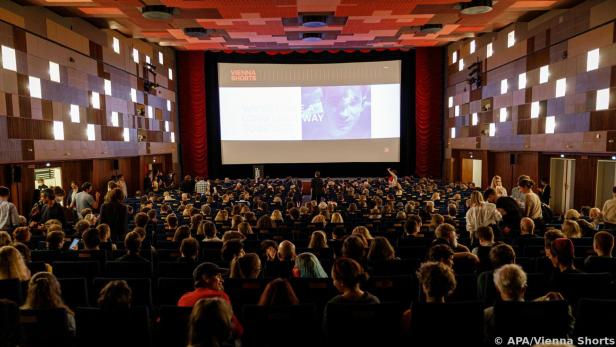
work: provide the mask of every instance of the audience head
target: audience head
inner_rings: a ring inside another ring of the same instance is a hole
[[[514,250],[511,246],[507,244],[502,243],[496,245],[490,249],[489,257],[493,268],[496,269],[502,266],[507,264],[511,264],[515,263],[516,256]]]
[[[101,242],[98,230],[94,228],[90,228],[84,232],[82,236],[83,243],[86,250],[98,250]]]
[[[0,280],[17,279],[20,281],[26,281],[30,279],[30,271],[26,265],[24,258],[17,248],[10,246],[2,246],[0,249]]]
[[[149,220],[149,218],[147,214],[143,212],[140,212],[135,215],[134,220],[135,226],[145,228]]]
[[[450,267],[453,267],[454,252],[451,247],[447,244],[437,244],[429,248],[428,257],[429,261],[440,262]]]
[[[199,250],[199,243],[195,238],[189,237],[187,238],[186,238],[181,241],[180,250],[182,257],[191,259],[196,260],[198,256]]]
[[[273,261],[277,259],[278,248],[278,244],[273,240],[263,240],[260,244],[261,249],[262,253],[263,256],[266,261]]]
[[[299,278],[328,278],[327,274],[324,270],[318,258],[312,253],[306,252],[298,255],[295,260],[295,267],[299,273]]]
[[[342,247],[342,255],[345,257],[350,258],[363,263],[365,259],[367,245],[363,238],[358,235],[350,235],[344,239]]]
[[[140,234],[136,231],[132,231],[128,233],[127,233],[125,237],[124,243],[125,247],[129,254],[138,254],[140,251],[142,243],[142,239]]]
[[[324,231],[319,230],[312,232],[308,246],[309,249],[318,249],[327,248],[328,246],[327,240],[327,236]]]
[[[268,283],[258,301],[258,305],[263,306],[281,306],[296,305],[300,303],[291,285],[288,280],[280,278],[276,278]]]
[[[567,220],[572,220],[576,221],[580,218],[580,214],[577,210],[573,209],[569,209],[565,212],[564,219]]]
[[[519,265],[513,264],[507,264],[494,271],[494,283],[498,292],[499,292],[500,296],[503,301],[523,301],[527,286],[527,277],[525,272]]]
[[[0,247],[3,246],[7,246],[12,244],[12,238],[10,234],[6,231],[0,231]]]
[[[534,235],[535,224],[533,220],[532,219],[527,217],[523,217],[520,221],[520,231],[521,235]]]
[[[581,229],[577,221],[569,219],[564,221],[561,227],[562,231],[566,236],[566,237],[570,239],[577,238],[581,238],[582,234]]]
[[[426,302],[444,302],[446,297],[450,295],[455,289],[457,284],[454,273],[451,267],[447,266],[440,262],[426,262],[422,264],[417,272],[417,277],[420,283],[422,291],[426,297]]]
[[[343,257],[336,259],[332,267],[332,277],[334,285],[339,292],[343,292],[359,288],[361,281],[368,281],[368,276],[360,264],[351,258]]]
[[[395,259],[395,251],[393,247],[387,238],[380,236],[374,238],[370,245],[367,256],[367,259],[372,262],[387,261]]]
[[[476,207],[481,206],[481,205],[484,201],[482,193],[479,191],[474,191],[471,193],[470,200],[470,206],[472,207]]]
[[[62,232],[60,227],[60,230],[55,230],[47,233],[46,241],[47,243],[47,248],[50,250],[62,250],[64,243],[65,236],[64,232]]]
[[[68,308],[64,303],[61,294],[61,288],[59,283],[55,276],[48,272],[40,272],[31,277],[29,282],[27,298],[23,307],[27,309],[36,309],[38,310],[63,308],[70,312]]]
[[[224,299],[218,298],[208,298],[199,300],[194,306],[189,319],[189,329],[188,346],[210,346],[219,347],[232,337],[232,320],[233,314],[231,306]]]
[[[238,239],[233,239],[223,242],[223,246],[221,250],[221,256],[223,261],[231,262],[235,258],[241,256],[245,254],[242,240]]]
[[[224,290],[223,283],[224,285],[223,275],[229,271],[226,269],[220,268],[217,264],[209,262],[205,262],[200,264],[194,269],[193,273],[193,277],[195,288],[205,288],[215,290]]]
[[[596,252],[598,256],[606,256],[610,257],[612,254],[614,246],[614,237],[611,233],[604,231],[599,231],[594,235],[593,242],[593,248],[595,252]]]
[[[114,280],[107,283],[101,290],[98,297],[98,304],[101,309],[105,311],[110,311],[125,310],[131,308],[132,296],[132,291],[126,281],[122,280]]]
[[[245,279],[254,279],[258,278],[261,272],[261,261],[259,257],[256,253],[247,253],[247,254],[234,258],[231,262],[230,274],[230,278]]]
[[[296,255],[295,250],[295,246],[291,241],[285,240],[279,244],[278,249],[277,255],[279,260],[284,261],[291,261],[295,260]]]
[[[10,192],[9,188],[8,188],[4,186],[0,186],[0,200],[8,200],[8,199],[10,196]]]
[[[480,226],[482,227],[478,227],[476,233],[480,243],[484,243],[491,244],[494,242],[494,234],[492,228],[489,226]]]
[[[364,241],[366,245],[371,239],[372,241],[373,237],[370,232],[369,229],[364,226],[356,226],[352,231],[352,235],[355,235],[361,237]]]
[[[29,242],[32,234],[31,233],[29,228],[27,227],[18,227],[13,230],[13,236],[14,242],[18,242],[25,243]]]
[[[564,268],[572,268],[574,259],[574,248],[573,244],[571,240],[567,238],[558,238],[551,243],[551,247],[548,256],[552,263],[555,268],[563,269]]]
[[[551,247],[553,241],[559,238],[565,238],[566,236],[559,230],[549,230],[544,233],[544,245],[545,251],[547,256]]]
[[[186,225],[182,225],[177,228],[174,234],[173,238],[173,242],[181,243],[184,239],[188,238],[192,235],[191,234],[190,228]]]
[[[455,247],[457,246],[457,236],[455,227],[452,225],[447,223],[443,223],[436,228],[435,232],[435,236],[436,238],[445,240],[449,242],[450,246]]]

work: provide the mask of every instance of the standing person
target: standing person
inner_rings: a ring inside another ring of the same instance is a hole
[[[532,189],[536,183],[529,178],[525,178],[520,180],[518,184],[521,193],[525,194],[524,216],[532,219],[537,227],[538,228],[543,225],[543,219],[541,205],[541,200],[538,195],[534,193]]]
[[[44,205],[41,211],[40,223],[44,223],[50,219],[54,219],[59,220],[62,226],[66,226],[66,221],[63,207],[56,202],[54,193],[52,189],[45,189],[42,194],[43,198]]]
[[[195,183],[190,175],[185,175],[183,180],[180,186],[180,190],[184,193],[187,193],[192,194],[195,190]]]
[[[515,186],[517,187],[513,187],[511,193],[511,197],[517,201],[520,206],[520,207],[524,208],[525,201],[525,197],[519,186]],[[522,175],[518,177],[518,183],[522,181],[523,180],[530,180],[530,177],[527,175]]]
[[[66,206],[71,206],[75,198],[79,191],[79,187],[76,181],[71,181],[70,184],[70,190],[68,191],[67,198],[67,202]]]
[[[205,178],[198,176],[197,178],[196,176],[195,190],[194,188],[195,193],[202,195],[209,195],[209,183]]]
[[[89,208],[93,210],[99,208],[100,193],[96,192],[94,198],[91,194],[93,189],[92,184],[88,182],[84,182],[81,187],[81,192],[77,193],[74,200],[71,205],[71,207],[75,207],[77,214],[80,219],[83,218],[81,211],[86,208]]]
[[[118,188],[121,190],[124,195],[124,198],[128,197],[127,186],[125,179],[126,178],[122,175],[124,174],[119,174],[116,181],[117,187]]]
[[[0,185],[0,230],[8,231],[15,227],[19,224],[19,215],[17,210],[14,204],[8,201],[10,196],[10,190],[6,187]]]
[[[144,178],[143,183],[143,187],[144,191],[146,194],[152,191],[153,185],[153,178],[152,176],[153,174],[151,170],[149,170]]]
[[[496,191],[497,198],[503,196],[507,196],[507,192],[506,188],[502,186],[502,180],[500,176],[497,175],[493,177],[490,188],[494,189],[495,193]]]
[[[551,196],[551,188],[549,184],[549,180],[547,178],[543,178],[541,179],[541,183],[542,187],[538,189],[541,193],[540,198],[542,203],[549,205],[550,200]]]
[[[614,186],[612,190],[613,197],[605,202],[602,209],[602,213],[603,219],[605,226],[613,232],[616,231],[616,186]]]
[[[114,188],[110,194],[110,201],[103,204],[100,211],[100,222],[109,225],[112,239],[115,241],[122,240],[128,231],[128,207],[123,202],[125,198],[124,194],[120,188]]]
[[[317,203],[319,202],[324,192],[323,190],[324,184],[324,183],[320,176],[320,171],[316,171],[315,173],[315,177],[311,180],[311,200],[317,201]]]
[[[469,233],[473,243],[477,241],[476,232],[481,227],[492,227],[493,229],[497,228],[498,224],[502,219],[501,213],[497,210],[496,205],[488,202],[484,202],[482,194],[480,191],[474,191],[471,193],[470,204],[470,208],[466,214],[466,229]]]
[[[388,179],[389,183],[389,187],[396,187],[398,183],[398,178],[396,170],[391,170],[393,169],[389,168],[387,170],[390,175]]]

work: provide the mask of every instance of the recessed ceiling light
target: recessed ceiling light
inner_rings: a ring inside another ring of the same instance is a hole
[[[492,11],[492,0],[471,0],[473,1],[460,3],[461,13],[466,15],[470,15],[483,14]]]
[[[144,18],[152,20],[165,20],[170,18],[174,13],[174,7],[168,7],[164,5],[146,5],[141,8],[141,11]]]

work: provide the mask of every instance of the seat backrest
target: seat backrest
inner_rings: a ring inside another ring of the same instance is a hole
[[[158,276],[163,277],[192,277],[193,271],[197,264],[193,263],[164,262],[160,262],[158,265]]]
[[[184,347],[187,345],[188,331],[188,326],[189,318],[193,307],[182,307],[167,305],[160,306],[159,315],[159,334],[157,339],[160,341],[160,346],[176,347]]]
[[[102,278],[98,277],[93,279],[93,285],[92,287],[93,291],[90,296],[90,301],[92,306],[97,306],[96,299],[102,288],[109,282],[115,280],[125,280],[131,289],[132,291],[132,300],[134,306],[143,306],[152,307],[152,291],[151,280],[148,278]]]
[[[242,320],[250,324],[245,325],[243,340],[243,346],[289,346],[289,341],[293,341],[293,346],[313,346],[319,335],[314,333],[319,331],[316,310],[315,306],[310,304],[304,304],[302,305],[278,306],[269,306],[245,305],[243,309]]]
[[[456,275],[456,281],[457,285],[453,293],[449,296],[448,301],[450,302],[469,301],[473,301],[477,300],[477,276],[473,274],[463,274],[461,275]]]
[[[70,278],[80,278],[84,277],[88,278],[92,278],[100,275],[100,267],[99,262],[95,261],[56,261],[52,263],[53,272],[57,277]]]
[[[484,318],[482,304],[478,302],[458,302],[454,303],[437,304],[433,303],[417,303],[412,306],[411,314],[410,339],[410,345],[432,345],[437,346],[456,345],[460,342],[462,336],[465,344],[476,346],[482,345],[483,337],[483,322]],[[443,335],[443,322],[445,319],[452,324],[447,324],[447,333]]]
[[[159,305],[176,305],[181,296],[186,293],[194,289],[194,280],[191,278],[181,278],[159,277],[157,285],[157,301]]]
[[[554,277],[554,290],[561,292],[567,301],[575,305],[582,298],[614,298],[614,288],[612,284],[612,276],[608,273],[566,273],[564,274],[559,274]]]
[[[22,327],[24,346],[32,347],[43,346],[68,346],[72,344],[73,339],[71,331],[69,330],[68,317],[65,309],[58,309],[32,310],[20,310],[20,323]]]
[[[111,277],[152,277],[152,272],[151,263],[147,262],[132,262],[112,261],[106,263],[105,275]]]
[[[495,335],[502,337],[507,341],[505,337],[528,336],[526,337],[541,336],[553,338],[566,337],[569,332],[569,309],[566,301],[515,302],[504,302],[500,301],[495,303],[494,308],[494,323]]]
[[[330,345],[343,345],[347,346],[358,345],[366,346],[371,345],[386,346],[393,345],[399,340],[400,320],[402,309],[400,303],[383,303],[379,304],[327,304],[327,318],[324,324],[325,332],[328,341]]]
[[[365,289],[372,294],[378,297],[381,301],[388,302],[400,302],[403,306],[408,307],[413,302],[417,301],[419,291],[417,282],[414,276],[377,276],[371,277],[365,285]]]
[[[577,305],[576,314],[575,335],[579,337],[609,337],[616,338],[616,329],[614,329],[614,321],[616,321],[616,300],[596,299],[580,299]]]
[[[118,346],[124,347],[135,346],[142,346],[147,347],[152,345],[150,325],[151,323],[148,308],[141,306],[136,306],[126,310],[122,310],[110,312],[95,308],[79,308],[76,310],[77,330],[77,337],[80,345],[97,347]]]
[[[14,302],[18,305],[21,305],[25,299],[25,294],[22,289],[23,289],[21,282],[17,279],[8,279],[4,280],[0,280],[0,299],[6,299],[10,300]]]
[[[85,307],[89,306],[89,299],[87,283],[87,278],[58,278],[61,288],[62,296],[64,303],[73,309],[77,307]]]
[[[265,285],[265,281],[262,279],[227,279],[224,284],[226,292],[230,298],[235,312],[241,312],[242,305],[249,304],[255,304],[259,301],[260,296],[264,289]]]

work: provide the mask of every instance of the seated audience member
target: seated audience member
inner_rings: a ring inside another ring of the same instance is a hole
[[[245,235],[238,231],[230,230],[229,230],[224,233],[222,238],[222,242],[225,243],[232,240],[237,240],[242,241],[246,239]]]
[[[13,230],[13,240],[14,242],[18,242],[26,244],[29,243],[32,235],[29,228],[27,227],[18,227]]]
[[[89,223],[89,226],[96,226],[96,225],[98,221],[96,215],[95,215],[92,213],[91,213],[84,216],[83,221],[85,221]]]
[[[382,262],[389,261],[397,259],[395,254],[395,250],[387,238],[381,236],[373,239],[372,243],[371,243],[367,254],[367,258],[368,262]]]
[[[537,271],[545,273],[546,275],[550,275],[554,273],[555,269],[549,256],[550,254],[551,246],[553,241],[560,238],[566,238],[566,236],[559,230],[552,229],[554,230],[547,230],[544,234],[544,254],[546,255],[539,259],[543,260],[537,263],[537,267],[538,265]]]
[[[0,312],[2,313],[0,316],[0,325],[3,329],[0,329],[0,345],[4,347],[11,347],[20,346],[22,338],[20,320],[19,309],[16,303],[8,299],[0,298]]]
[[[430,230],[435,231],[438,227],[444,223],[445,223],[444,218],[443,216],[437,213],[433,214],[432,214],[430,218],[430,222],[429,226]]]
[[[254,233],[251,226],[248,222],[244,221],[240,223],[239,223],[237,227],[237,231],[244,235],[244,236],[253,235]]]
[[[65,240],[65,233],[60,230],[53,230],[55,231],[48,232],[47,235],[46,239],[47,247],[48,250],[51,250],[62,251]]]
[[[111,233],[110,228],[107,224],[103,223],[100,223],[96,228],[100,241],[100,248],[103,249],[110,251],[111,250],[117,250],[117,248],[116,244],[111,241]]]
[[[268,262],[277,260],[278,246],[278,244],[273,240],[263,240],[260,244],[262,260]]]
[[[314,216],[311,221],[311,224],[313,224],[322,229],[326,227],[327,223],[327,220],[325,215],[321,214]],[[326,212],[321,212],[324,213]]]
[[[261,261],[259,257],[256,253],[249,253],[235,258],[231,261],[230,272],[230,278],[237,279],[255,279],[260,277],[261,271]]]
[[[215,263],[205,262],[196,267],[193,273],[193,275],[195,290],[185,294],[178,300],[178,306],[183,307],[189,307],[194,306],[200,299],[219,298],[231,305],[228,295],[224,292],[223,283],[224,283],[223,274],[226,274],[229,270],[218,267]],[[243,328],[235,316],[233,314],[233,330],[237,336],[241,336],[243,332]]]
[[[176,215],[172,213],[167,216],[166,221],[164,228],[165,233],[174,233],[177,228],[178,224],[178,219]]]
[[[140,255],[141,247],[142,243],[142,239],[140,235],[137,231],[132,231],[127,233],[125,237],[124,243],[127,253],[116,260],[118,261],[131,262],[149,262],[148,260]]]
[[[581,238],[582,234],[581,229],[578,223],[574,220],[569,219],[564,221],[561,227],[562,231],[565,235],[566,237],[570,239],[577,238]]]
[[[295,246],[291,241],[285,240],[279,243],[277,256],[280,261],[294,261],[296,256],[295,247]]]
[[[596,254],[587,257],[584,262],[584,269],[586,272],[595,273],[608,272],[616,275],[616,258],[612,257],[614,246],[614,236],[608,232],[604,231],[600,231],[595,234],[593,238],[593,249]]]
[[[295,259],[295,266],[293,269],[293,276],[300,278],[326,278],[328,277],[319,260],[314,254],[307,252],[298,255]]]
[[[243,217],[241,215],[237,214],[232,217],[231,218],[231,223],[230,230],[234,230],[237,231],[238,225],[244,221]]]
[[[374,238],[371,234],[368,228],[367,228],[363,226],[356,226],[352,231],[351,235],[355,235],[361,237],[366,245],[368,245]]]
[[[445,223],[438,226],[435,231],[435,237],[438,239],[445,240],[452,248],[456,253],[461,252],[471,252],[466,246],[459,244],[457,240],[458,238],[455,227],[450,224]]]
[[[199,248],[199,242],[194,238],[190,237],[182,240],[179,250],[181,255],[177,260],[177,262],[182,263],[196,264],[198,260]]]
[[[350,235],[344,239],[342,247],[342,256],[353,259],[361,264],[365,264],[366,261],[367,245],[363,238],[358,235]]]
[[[319,249],[328,248],[327,237],[327,236],[324,231],[317,230],[312,233],[310,239],[308,246],[308,249]]]
[[[527,217],[523,217],[520,221],[520,236],[516,239],[514,243],[521,248],[525,247],[530,241],[536,238],[535,231],[535,225],[533,220]]]
[[[288,280],[281,278],[276,278],[268,283],[262,293],[258,301],[258,305],[263,306],[285,306],[296,305],[300,303],[291,285]]]
[[[172,242],[180,243],[185,239],[191,237],[191,235],[190,228],[186,225],[182,225],[177,228],[173,236]]]
[[[491,262],[489,257],[491,249],[497,244],[494,241],[494,234],[491,227],[487,226],[477,228],[476,234],[479,241],[479,245],[472,250],[472,253],[479,258],[478,273],[492,269]]]
[[[238,334],[237,322],[233,314],[231,306],[228,302],[220,298],[209,298],[202,299],[195,303],[189,319],[188,330],[188,346],[193,347],[204,347],[208,346],[217,347],[225,347],[238,346],[241,334]]]
[[[504,244],[497,244],[490,251],[489,256],[491,264],[491,269],[480,273],[477,279],[477,287],[478,293],[477,297],[482,303],[493,304],[497,297],[496,289],[494,286],[493,276],[494,270],[508,264],[514,264],[516,257],[514,249],[510,245]]]
[[[84,247],[85,250],[99,250],[100,248],[100,239],[98,234],[98,230],[94,228],[91,228],[87,230],[82,234],[82,240]]]
[[[206,220],[205,220],[200,223],[200,224],[198,228],[197,235],[203,235],[203,242],[223,242],[221,241],[223,240],[218,237],[216,225],[210,221]]]
[[[132,299],[132,291],[125,280],[115,280],[107,283],[101,290],[98,297],[98,304],[102,311],[118,311],[127,310],[131,307]]]
[[[356,261],[350,258],[343,257],[336,260],[332,267],[331,276],[334,286],[340,294],[330,300],[325,307],[323,315],[323,326],[327,326],[327,311],[330,304],[350,303],[357,304],[377,304],[381,302],[377,297],[361,289],[360,283],[367,281],[368,276],[360,264]]]
[[[276,228],[276,225],[268,215],[263,215],[257,220],[256,227],[259,231],[259,233],[268,233],[272,230]]]
[[[557,271],[556,273],[577,273],[582,272],[575,268],[574,263],[575,256],[574,255],[574,246],[571,240],[567,238],[558,238],[552,242],[549,252],[546,253],[551,262],[553,266]]]
[[[74,226],[74,231],[75,231],[72,237],[77,238],[82,238],[82,236],[85,231],[90,229],[91,224],[85,220],[79,220]]]
[[[428,254],[428,260],[434,262],[440,262],[452,268],[454,264],[454,252],[448,244],[443,243],[434,245],[429,249]]]
[[[338,212],[334,212],[331,216],[330,223],[335,224],[343,224],[344,222],[342,215]]]
[[[422,263],[417,273],[417,277],[420,285],[420,289],[424,296],[427,303],[445,303],[446,299],[455,289],[457,285],[454,272],[450,267],[438,262],[427,262]],[[404,334],[408,334],[411,328],[411,308],[410,310],[405,311],[402,318],[402,330]]]
[[[11,235],[6,231],[0,231],[0,247],[4,246],[8,246],[12,244],[13,241]]]
[[[243,242],[238,239],[233,239],[223,243],[223,246],[221,250],[221,257],[223,261],[231,263],[235,258],[242,256],[245,254]]]
[[[62,297],[60,284],[54,275],[48,272],[39,272],[30,279],[28,286],[27,297],[24,304],[20,309],[27,310],[63,309],[66,310],[68,320],[67,323],[67,329],[71,334],[75,334],[75,323],[74,314],[63,301]]]
[[[404,225],[404,230],[403,239],[411,239],[421,237],[424,235],[420,233],[422,224],[421,218],[418,216],[413,214],[408,216],[407,220]]]
[[[30,280],[31,274],[27,266],[23,256],[21,254],[18,249],[12,246],[2,246],[0,249],[0,280],[17,279],[22,282]]]

